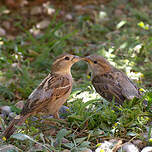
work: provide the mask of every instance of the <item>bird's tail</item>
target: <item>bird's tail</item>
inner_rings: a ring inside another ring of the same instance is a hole
[[[10,123],[7,128],[6,128],[2,134],[2,137],[5,137],[7,139],[14,133],[17,128],[15,127],[18,126],[22,125],[22,123],[26,120],[28,116],[25,116],[17,115]]]

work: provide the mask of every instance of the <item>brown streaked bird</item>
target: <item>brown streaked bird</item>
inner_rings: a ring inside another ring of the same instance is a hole
[[[140,98],[141,96],[139,90],[133,82],[128,78],[126,74],[112,66],[104,57],[96,55],[91,55],[86,57],[82,59],[86,61],[87,61],[92,71],[92,83],[97,93],[98,93],[104,98],[109,101],[112,101],[113,99],[117,102],[115,103],[123,104],[124,100],[130,100],[134,98],[135,97]]]
[[[72,80],[71,69],[72,65],[80,60],[81,59],[77,56],[68,54],[65,54],[60,56],[56,59],[52,65],[51,73],[43,80],[40,84],[31,94],[28,98],[20,114],[15,117],[10,123],[8,127],[6,128],[2,134],[2,137],[8,138],[13,134],[16,129],[15,125],[16,126],[20,126],[29,116],[39,114],[37,113],[41,113],[52,114],[56,119],[57,117],[58,120],[59,116],[58,112],[61,107],[66,101],[70,94],[72,89]]]

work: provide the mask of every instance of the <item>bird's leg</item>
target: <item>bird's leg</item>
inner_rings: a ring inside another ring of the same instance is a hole
[[[44,118],[43,123],[47,124],[53,126],[51,125],[56,126],[57,123],[55,119],[60,120],[59,114],[57,110],[53,115],[53,118],[48,117]],[[49,116],[50,116],[50,115],[49,114]],[[51,121],[51,119],[52,119],[52,120]]]
[[[58,120],[55,120],[59,123],[67,123],[65,119],[61,119],[59,115],[58,111],[54,113],[53,117]]]
[[[55,112],[56,113],[52,116],[56,119],[60,119],[60,117],[58,112],[59,111]]]

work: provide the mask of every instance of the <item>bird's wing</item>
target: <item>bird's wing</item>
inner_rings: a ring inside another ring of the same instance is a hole
[[[93,76],[95,77],[92,79],[92,83],[98,93],[103,97],[109,101],[112,101],[115,96],[115,101],[121,104],[125,99],[124,95],[122,93],[122,88],[115,80],[112,73],[108,73],[106,74]]]
[[[114,70],[108,73],[104,74],[100,76],[96,76],[96,78],[94,78],[93,84],[98,93],[103,94],[103,97],[106,96],[105,98],[108,100],[112,99],[111,98],[111,94],[113,96],[115,96],[117,102],[121,102],[125,100],[126,99],[130,100],[134,98],[135,97],[140,98],[140,95],[138,89],[134,83],[122,72],[116,69],[114,69]]]
[[[27,100],[26,104],[25,104],[21,113],[21,115],[25,115],[29,113],[31,113],[36,110],[37,112],[37,110],[47,106],[48,102],[51,102],[63,97],[71,88],[71,85],[69,77],[61,76],[59,75],[49,74],[41,83],[31,94]]]
[[[136,85],[127,77],[127,75],[120,71],[118,71],[114,73],[115,80],[117,81],[122,89],[122,93],[126,98],[127,99],[131,100],[132,99],[135,97],[140,98],[140,94],[138,89]]]

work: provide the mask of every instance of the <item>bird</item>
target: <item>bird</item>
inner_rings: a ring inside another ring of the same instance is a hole
[[[71,68],[73,64],[81,60],[81,58],[77,56],[69,54],[63,54],[59,56],[58,56],[52,65],[51,71],[48,75],[38,86],[30,95],[27,100],[20,114],[15,117],[10,123],[7,128],[3,131],[2,136],[6,138],[7,139],[15,132],[16,128],[15,126],[20,126],[24,123],[26,119],[32,115],[38,115],[39,113],[44,114],[50,114],[54,116],[54,118],[59,119],[59,115],[58,112],[61,107],[66,101],[70,94],[72,89],[72,81]]]
[[[141,98],[141,93],[138,88],[125,73],[116,68],[109,63],[104,57],[99,55],[93,54],[94,55],[87,56],[82,59],[88,63],[91,70],[91,80],[94,87],[97,93],[108,101],[112,102],[114,100],[116,104],[120,104],[121,105],[123,104],[125,100],[131,100],[135,97],[137,98]]]

